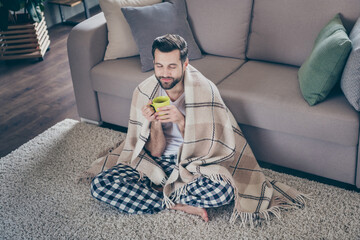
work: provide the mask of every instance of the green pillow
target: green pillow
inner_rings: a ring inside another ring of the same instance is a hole
[[[300,84],[300,88],[303,96],[308,103],[312,106],[324,100],[338,81],[341,79],[341,75],[347,60],[349,54],[351,50],[351,42],[342,23],[342,22],[338,13],[320,32],[316,39],[314,47],[310,56],[303,64],[298,71],[298,76]]]

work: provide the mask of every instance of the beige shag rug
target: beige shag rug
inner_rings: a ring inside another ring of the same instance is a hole
[[[264,169],[265,174],[271,177],[294,187],[302,192],[313,194],[313,199],[304,210],[300,210],[284,212],[281,220],[276,219],[255,229],[240,227],[240,222],[229,224],[229,220],[233,205],[209,210],[210,223],[205,223],[199,217],[172,210],[166,210],[156,215],[125,215],[120,213],[115,209],[92,198],[90,194],[89,185],[82,183],[76,184],[76,174],[86,169],[99,153],[113,145],[126,136],[119,132],[84,123],[80,123],[74,120],[66,119],[46,131],[8,155],[0,159],[0,239],[163,239],[316,239],[360,239],[360,194],[335,187]]]

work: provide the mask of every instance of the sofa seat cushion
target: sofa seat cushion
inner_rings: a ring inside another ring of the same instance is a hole
[[[134,57],[124,58],[114,60],[104,61],[93,67],[90,72],[93,88],[96,91],[104,93],[111,95],[121,96],[131,100],[133,91],[136,87],[139,84],[145,79],[149,77],[153,74],[153,71],[143,73],[141,70],[141,64],[139,55]]]
[[[121,97],[131,100],[133,91],[139,83],[152,75],[153,71],[143,73],[141,70],[141,64],[139,56],[133,57],[114,60],[104,61],[93,67],[90,74],[94,90],[100,92]],[[244,63],[244,60],[208,55],[203,55],[205,56],[201,59],[190,61],[190,63],[202,73],[216,84],[235,71]]]
[[[310,107],[304,99],[301,94],[297,77],[298,68],[290,66],[257,61],[248,61],[241,68],[218,85],[219,90],[225,102],[234,115],[238,122],[244,124],[260,128],[322,140],[350,146],[357,145],[359,130],[359,115],[351,106],[338,88],[330,94],[327,100],[315,106]]]
[[[190,61],[190,64],[200,71],[203,75],[216,84],[218,84],[229,75],[233,73],[241,67],[245,62],[245,60],[237,59],[233,58],[221,57],[210,55],[205,55],[207,56],[203,59],[195,60],[194,61]]]

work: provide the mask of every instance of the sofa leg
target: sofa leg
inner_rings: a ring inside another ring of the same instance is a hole
[[[83,122],[93,124],[98,126],[102,125],[103,122],[101,121],[96,121],[84,118],[80,118],[81,122]]]

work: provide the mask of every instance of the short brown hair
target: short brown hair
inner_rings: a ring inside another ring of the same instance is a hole
[[[180,59],[182,63],[185,62],[188,57],[188,51],[187,42],[180,36],[176,34],[166,34],[155,39],[152,45],[152,55],[154,59],[154,55],[156,49],[157,49],[162,52],[170,52],[174,50],[179,50],[180,52]]]

